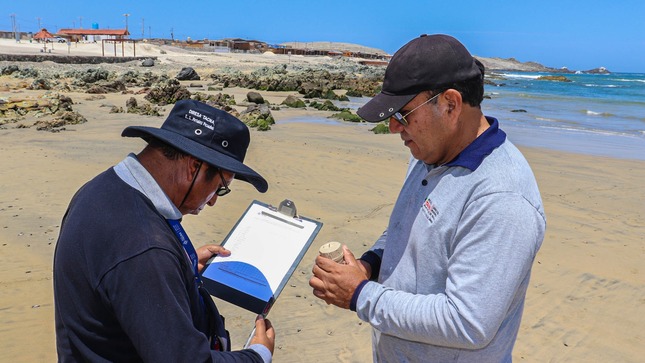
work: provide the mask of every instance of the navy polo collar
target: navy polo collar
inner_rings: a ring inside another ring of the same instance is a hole
[[[493,150],[500,146],[505,141],[506,137],[505,132],[499,129],[498,120],[495,118],[486,116],[486,120],[490,123],[490,127],[479,136],[451,161],[445,164],[447,166],[459,166],[464,167],[472,171],[475,171],[487,156],[491,154]]]

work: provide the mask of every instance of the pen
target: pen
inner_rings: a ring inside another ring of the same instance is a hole
[[[243,349],[247,349],[249,346],[252,339],[255,334],[256,330],[256,328],[254,327],[251,332],[246,342],[243,347]]]

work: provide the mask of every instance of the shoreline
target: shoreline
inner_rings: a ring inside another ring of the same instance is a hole
[[[619,159],[645,161],[645,139],[635,136],[579,130],[566,130],[568,129],[530,126],[522,126],[511,124],[505,124],[503,119],[499,119],[500,127],[514,144],[519,147],[536,148],[558,152]],[[276,119],[276,124],[301,123],[343,125],[349,126],[351,123],[335,119],[316,116],[291,116],[283,119]],[[377,124],[362,123],[354,125],[358,127],[363,127],[367,130],[373,127]]]

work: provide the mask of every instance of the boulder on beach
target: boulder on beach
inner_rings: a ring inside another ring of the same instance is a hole
[[[271,129],[271,125],[275,124],[275,121],[271,113],[269,106],[265,104],[254,104],[247,107],[247,109],[241,112],[239,117],[248,127],[252,128],[256,128],[260,131],[267,131]]]
[[[142,67],[153,67],[155,64],[154,59],[149,58],[144,60],[143,60],[141,64]]]
[[[305,108],[306,106],[304,102],[305,101],[303,101],[297,97],[292,95],[289,95],[281,104],[294,108]]]
[[[253,91],[251,91],[247,93],[247,100],[250,102],[257,104],[261,104],[265,103],[265,101],[261,94],[257,92]]]
[[[181,70],[175,77],[176,79],[181,81],[184,80],[200,80],[200,77],[195,70],[191,67],[185,67],[181,69]]]

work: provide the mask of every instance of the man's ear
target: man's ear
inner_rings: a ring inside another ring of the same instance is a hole
[[[443,92],[443,97],[446,102],[446,107],[445,109],[447,113],[451,115],[454,113],[454,115],[460,115],[463,102],[461,95],[457,90],[453,89],[449,89]]]
[[[190,155],[186,155],[182,160],[181,163],[184,167],[185,172],[183,177],[190,182],[192,182],[192,180],[199,167],[200,163],[200,160],[199,160],[194,157]]]

